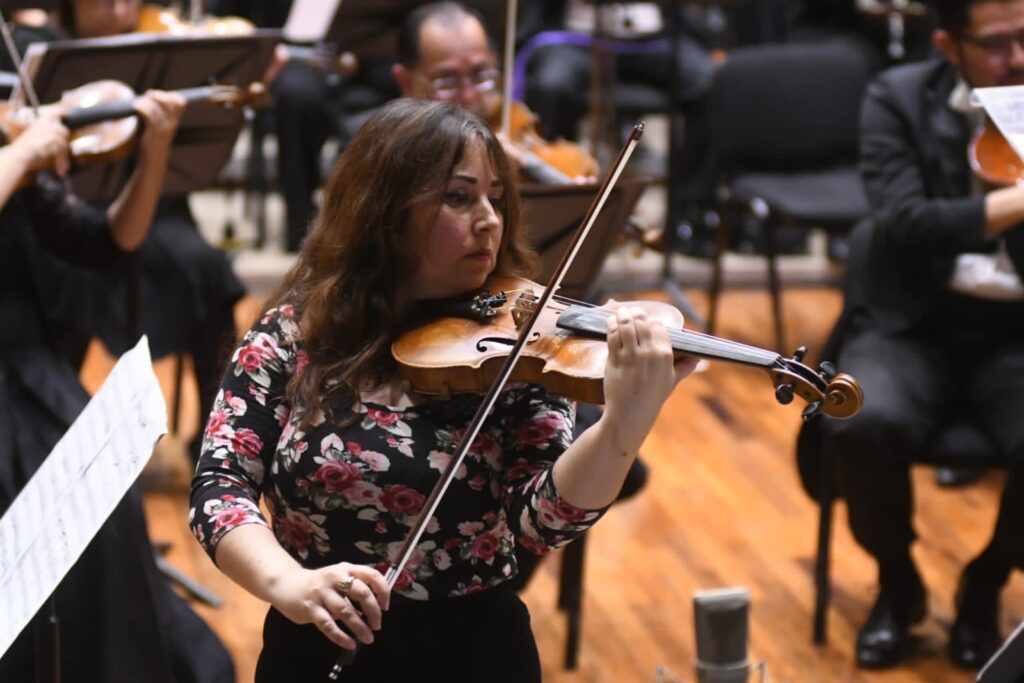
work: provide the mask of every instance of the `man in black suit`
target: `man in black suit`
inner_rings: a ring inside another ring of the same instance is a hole
[[[853,286],[846,308],[854,314],[838,357],[838,365],[860,380],[867,401],[857,418],[821,425],[835,459],[839,486],[848,503],[850,525],[856,540],[878,561],[880,590],[876,603],[857,637],[856,654],[860,666],[878,668],[895,665],[907,652],[909,628],[924,617],[927,594],[909,551],[914,539],[909,454],[920,453],[933,431],[954,412],[970,412],[1011,464],[991,542],[963,571],[956,596],[957,616],[950,635],[949,654],[954,663],[974,669],[984,663],[999,643],[998,596],[1012,569],[1023,565],[1024,547],[1016,530],[1024,529],[1024,305],[1024,250],[1018,246],[1024,236],[1024,188],[1014,187],[986,191],[971,173],[966,154],[970,133],[983,116],[971,99],[972,88],[1024,83],[1024,0],[942,0],[935,2],[939,23],[933,39],[943,58],[890,69],[870,84],[862,111],[860,163],[875,222],[863,263],[850,263]]]

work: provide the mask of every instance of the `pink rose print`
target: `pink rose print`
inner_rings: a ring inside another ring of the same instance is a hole
[[[324,485],[325,489],[329,491],[341,492],[348,488],[360,479],[360,471],[356,466],[345,462],[325,461],[312,476],[314,480]]]
[[[557,497],[555,505],[555,514],[566,522],[577,522],[583,520],[586,514],[585,511],[570,504],[560,497]]]
[[[383,427],[391,426],[399,421],[399,415],[396,413],[388,411],[383,411],[372,408],[367,408],[367,417]]]
[[[243,368],[246,372],[251,373],[255,372],[262,368],[264,361],[264,350],[255,344],[250,344],[239,349],[237,361]]]
[[[387,511],[395,515],[402,514],[410,515],[418,512],[425,501],[425,497],[417,491],[404,485],[393,485],[384,488],[380,499],[381,503]]]
[[[218,409],[211,412],[206,429],[206,434],[211,435],[217,434],[225,425],[227,421],[226,412],[222,409]]]
[[[223,507],[211,519],[214,523],[214,528],[219,529],[224,528],[231,529],[245,522],[249,518],[249,513],[245,510],[239,507]]]
[[[498,549],[498,540],[494,534],[489,533],[478,536],[473,540],[472,547],[473,556],[486,562],[492,560]]]
[[[307,554],[309,546],[316,529],[312,522],[304,515],[292,512],[280,522],[284,543],[295,550],[303,556]]]
[[[235,431],[231,438],[231,447],[233,451],[239,455],[250,459],[258,457],[263,447],[262,441],[258,435],[252,430],[247,428],[242,428]]]
[[[517,445],[538,446],[547,443],[557,431],[563,427],[564,421],[560,413],[550,412],[535,418],[530,422],[520,426],[517,432]]]

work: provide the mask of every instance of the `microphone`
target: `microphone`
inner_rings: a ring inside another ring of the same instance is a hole
[[[693,597],[696,640],[696,671],[698,683],[747,683],[750,669],[747,653],[749,632],[749,614],[750,598],[749,591],[741,586],[695,592]]]

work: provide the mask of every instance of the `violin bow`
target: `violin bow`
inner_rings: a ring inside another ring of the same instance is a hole
[[[513,75],[514,71],[514,58],[518,0],[506,0],[506,23],[503,65],[503,91],[500,126],[500,131],[506,138],[510,138]]]
[[[635,125],[629,138],[619,153],[618,157],[607,173],[591,206],[544,290],[538,299],[531,315],[523,326],[505,361],[484,397],[448,464],[426,501],[416,521],[402,545],[396,557],[384,575],[389,588],[394,588],[448,488],[453,480],[509,378],[541,315],[557,290],[612,191],[643,133],[644,125],[640,123]],[[329,674],[329,680],[337,680],[344,667],[354,659],[357,649],[343,651]]]
[[[40,103],[31,81],[27,76],[24,70],[24,66],[16,47],[6,18],[0,10],[0,29],[6,49],[11,59],[17,73],[21,86],[32,109],[34,114],[38,114]]]

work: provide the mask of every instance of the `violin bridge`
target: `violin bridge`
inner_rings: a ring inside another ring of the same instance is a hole
[[[511,313],[515,325],[517,329],[527,322],[533,314],[535,309],[538,298],[531,290],[524,290],[515,300]]]

